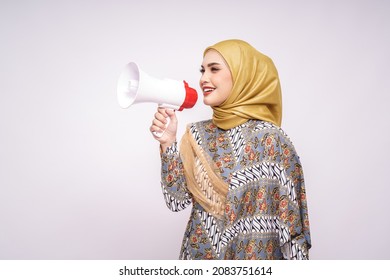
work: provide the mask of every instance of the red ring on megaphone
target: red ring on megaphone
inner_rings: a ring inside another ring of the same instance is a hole
[[[198,98],[198,95],[196,90],[188,86],[188,83],[185,81],[183,81],[184,83],[186,93],[184,102],[183,103],[179,109],[179,111],[181,111],[185,108],[186,109],[192,108],[196,103]]]

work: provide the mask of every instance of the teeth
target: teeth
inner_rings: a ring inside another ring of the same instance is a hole
[[[208,89],[204,89],[204,92],[210,92],[214,90],[215,89],[206,88]]]

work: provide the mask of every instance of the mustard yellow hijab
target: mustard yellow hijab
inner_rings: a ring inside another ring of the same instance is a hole
[[[231,72],[233,80],[233,87],[231,93],[225,102],[218,106],[212,107],[213,111],[213,123],[224,130],[232,128],[245,122],[250,119],[254,119],[267,121],[281,127],[282,113],[282,99],[279,79],[276,67],[271,59],[258,51],[249,44],[241,40],[227,40],[218,43],[205,49],[204,54],[211,49],[216,50],[225,60]]]
[[[213,49],[220,53],[229,66],[233,80],[232,92],[224,103],[213,108],[213,123],[225,130],[241,124],[250,119],[264,120],[280,126],[282,114],[281,93],[277,71],[271,59],[259,52],[247,43],[239,40],[226,40],[205,49],[204,55],[208,50]],[[224,214],[228,184],[220,177],[219,170],[209,155],[196,142],[188,128],[182,138],[180,149],[180,154],[183,162],[184,172],[188,189],[191,193],[194,200],[198,203],[208,212],[218,218],[222,218]]]

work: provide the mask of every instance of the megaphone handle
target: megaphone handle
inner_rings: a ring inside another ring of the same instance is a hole
[[[162,137],[162,136],[165,132],[165,130],[161,132],[153,132],[154,135],[158,138]],[[167,120],[166,127],[168,127],[170,122],[170,117],[167,117],[166,120]]]

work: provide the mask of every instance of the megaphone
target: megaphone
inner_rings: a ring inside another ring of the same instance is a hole
[[[188,86],[187,82],[168,79],[158,79],[150,76],[141,70],[135,62],[130,62],[124,68],[120,75],[117,86],[117,96],[119,104],[122,108],[127,108],[134,104],[147,102],[158,103],[159,107],[182,111],[185,108],[191,108],[196,104],[198,96],[196,90]],[[155,137],[161,137],[165,133],[154,132]]]
[[[134,104],[148,102],[159,104],[159,107],[172,109],[182,111],[180,110],[191,108],[196,104],[198,96],[196,90],[188,86],[188,84],[184,81],[179,81],[171,79],[158,79],[150,76],[141,70],[135,62],[130,62],[124,68],[120,75],[117,86],[117,94],[119,105],[123,108],[127,108]]]

